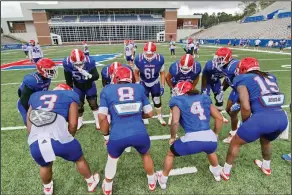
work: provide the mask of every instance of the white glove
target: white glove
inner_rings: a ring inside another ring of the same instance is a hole
[[[85,78],[85,80],[87,80],[93,77],[92,76],[92,75],[85,70],[80,68],[78,68],[78,70]]]
[[[224,93],[222,90],[220,93],[215,96],[217,97],[215,97],[218,102],[223,102],[224,94]]]

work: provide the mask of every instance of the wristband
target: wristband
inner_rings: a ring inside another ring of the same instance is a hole
[[[109,139],[109,135],[105,135],[103,136],[105,141],[108,141]]]

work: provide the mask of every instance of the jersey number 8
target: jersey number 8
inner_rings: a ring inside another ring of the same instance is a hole
[[[122,87],[118,89],[119,101],[123,101],[134,100],[134,89],[130,87]]]

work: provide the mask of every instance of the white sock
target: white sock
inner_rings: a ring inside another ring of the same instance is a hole
[[[223,169],[225,174],[230,174],[230,173],[232,166],[233,165],[229,165],[229,164],[225,162],[224,167]]]
[[[117,167],[118,158],[114,159],[116,158],[112,158],[109,154],[108,157],[107,163],[105,169],[105,177],[108,179],[113,179],[116,173]]]
[[[114,181],[108,182],[105,181],[104,185],[105,183],[105,190],[107,191],[112,190],[112,186],[113,182]]]
[[[147,173],[148,183],[151,184],[155,182],[155,174],[151,175],[148,175]]]
[[[161,182],[163,183],[167,183],[168,177],[169,176],[164,176],[162,172],[161,174]]]
[[[161,112],[162,108],[161,107],[159,108],[155,108],[158,118],[160,115],[161,117]],[[158,114],[159,112],[160,114]]]
[[[237,134],[237,129],[236,130],[232,130],[228,133],[232,136],[235,136],[236,132]]]
[[[219,165],[218,165],[215,167],[214,168],[211,164],[209,168],[210,168],[210,170],[214,176],[219,176],[222,169],[223,168]]]
[[[98,110],[94,110],[96,111],[93,111],[94,119],[96,124],[96,128],[99,129],[100,127],[98,117]]]
[[[87,179],[85,179],[87,183],[91,183],[95,180],[94,179],[93,175],[90,175],[92,176]]]
[[[48,184],[43,184],[44,188],[51,188],[53,185],[53,181],[52,181]]]
[[[265,169],[270,169],[270,166],[271,160],[265,160],[263,159],[262,167]]]

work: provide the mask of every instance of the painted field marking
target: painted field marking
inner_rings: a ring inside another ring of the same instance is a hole
[[[172,169],[171,170],[169,174],[169,176],[173,176],[182,175],[195,173],[199,170],[194,166],[192,167],[187,167]],[[158,173],[163,171],[161,170],[162,171],[157,171]]]
[[[286,68],[291,69],[291,65],[281,65],[282,68]]]
[[[9,130],[19,130],[27,128],[24,126],[16,126],[14,127],[4,127],[2,128],[1,126],[1,131],[4,130],[2,131]],[[165,137],[165,135],[161,136],[163,137],[153,137],[153,140],[166,139],[170,138],[169,137]],[[90,120],[88,121],[83,121],[84,124],[95,124],[95,120]],[[287,108],[290,106],[288,105],[283,105],[282,108]],[[163,118],[167,118],[170,116],[168,115],[162,115]],[[152,119],[153,119],[157,118],[157,114],[156,116],[153,116]],[[226,111],[222,111],[222,113],[226,113]]]

